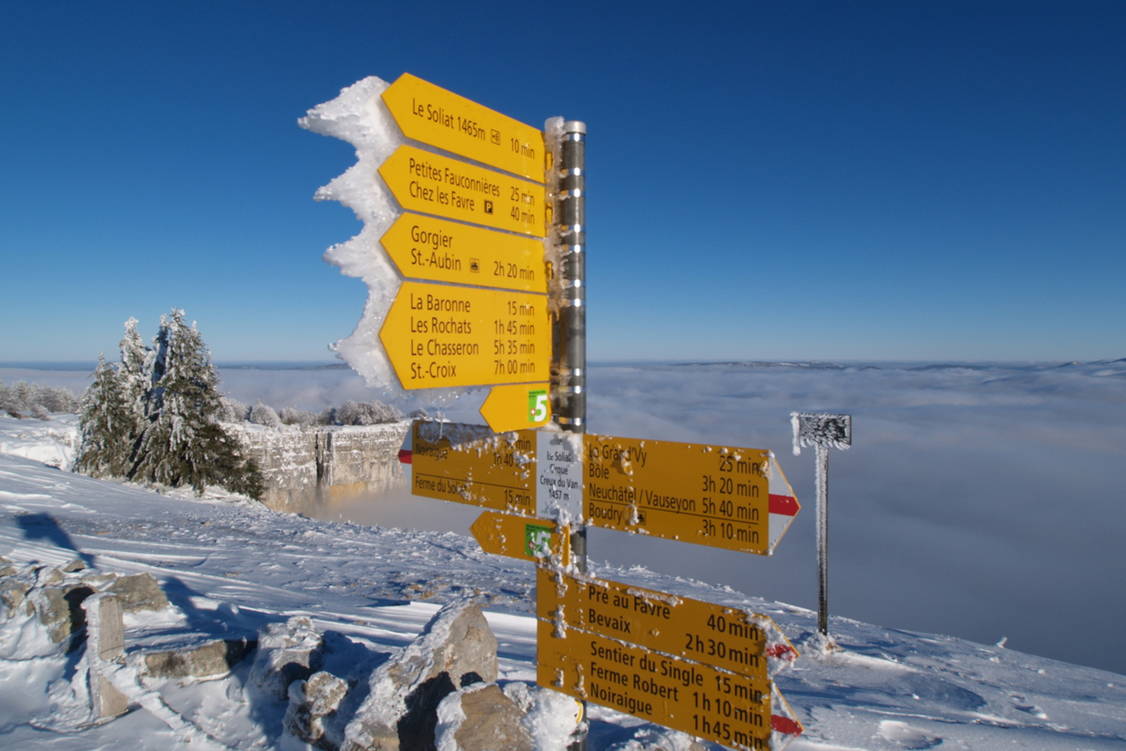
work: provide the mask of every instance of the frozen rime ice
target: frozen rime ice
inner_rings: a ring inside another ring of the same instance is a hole
[[[333,343],[332,348],[372,386],[393,388],[396,383],[389,361],[378,343],[379,330],[399,286],[399,277],[378,241],[399,213],[394,199],[378,177],[377,168],[404,140],[380,96],[389,84],[378,77],[367,77],[343,89],[336,98],[316,106],[297,122],[300,126],[313,132],[342,139],[355,146],[357,160],[355,164],[315,192],[315,200],[336,200],[352,209],[363,225],[362,230],[347,241],[333,245],[325,253],[325,259],[339,267],[344,274],[360,278],[370,290],[360,321],[351,336]]]
[[[351,209],[363,225],[360,232],[346,241],[331,246],[324,254],[325,260],[339,267],[343,274],[361,279],[368,288],[368,296],[360,319],[351,335],[332,343],[331,348],[372,387],[380,389],[393,398],[408,399],[379,340],[380,329],[400,287],[401,278],[379,241],[401,212],[400,206],[378,175],[378,168],[399,146],[408,142],[380,96],[390,83],[372,75],[343,88],[337,97],[314,107],[298,120],[299,126],[312,132],[341,139],[353,145],[357,162],[314,193],[314,199],[338,201]],[[437,406],[451,403],[472,392],[481,392],[481,387],[471,387],[412,390],[409,400]],[[557,136],[563,125],[563,118],[553,118],[547,124],[548,134]],[[544,255],[550,260],[558,260],[558,248],[547,247]],[[413,146],[429,151],[436,151],[426,144],[410,142]]]
[[[380,96],[389,83],[372,75],[343,88],[337,97],[312,108],[297,122],[302,128],[346,141],[355,147],[356,163],[315,192],[314,199],[338,201],[351,209],[363,225],[360,232],[346,241],[331,246],[324,254],[325,260],[339,267],[343,274],[361,279],[368,288],[368,296],[359,322],[349,336],[333,343],[330,347],[372,387],[381,389],[390,395],[404,396],[404,392],[380,343],[379,331],[401,284],[399,275],[379,240],[401,212],[396,201],[379,176],[378,167],[406,140]],[[466,389],[426,390],[426,398],[433,403],[449,402],[472,390]]]
[[[852,432],[850,415],[823,413],[811,413],[791,412],[791,418],[793,437],[793,454],[799,456],[801,447],[822,446],[846,451],[851,445]]]

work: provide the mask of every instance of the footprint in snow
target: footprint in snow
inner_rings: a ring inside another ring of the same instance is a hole
[[[882,739],[895,744],[904,749],[917,750],[931,749],[943,743],[943,738],[931,735],[923,730],[900,721],[885,720],[881,722],[877,735]]]

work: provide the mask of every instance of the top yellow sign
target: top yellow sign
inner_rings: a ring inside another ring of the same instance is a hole
[[[406,137],[542,183],[545,171],[545,151],[543,133],[537,129],[407,73],[403,74],[382,93],[383,100]]]

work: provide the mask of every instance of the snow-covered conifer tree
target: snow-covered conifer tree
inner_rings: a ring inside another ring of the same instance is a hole
[[[127,398],[135,405],[138,421],[138,434],[144,426],[144,408],[145,396],[152,385],[152,372],[154,353],[144,345],[143,341],[136,328],[138,322],[136,318],[131,317],[124,322],[124,334],[119,344],[121,361],[119,373]]]
[[[255,497],[260,496],[262,490],[260,474],[254,462],[244,458],[237,441],[224,432],[218,423],[221,406],[216,377],[209,354],[197,329],[184,323],[184,311],[175,309],[167,316],[162,316],[160,329],[155,339],[156,353],[153,363],[153,381],[146,403],[149,421],[139,441],[131,478],[174,486],[189,484],[199,493],[210,483]]]
[[[134,423],[132,406],[124,390],[116,369],[100,355],[93,381],[82,397],[80,417],[80,444],[74,466],[76,470],[94,476],[125,477],[129,471],[135,435],[132,431]]]
[[[130,409],[130,422],[127,427],[133,449],[148,423],[146,412],[146,396],[152,384],[153,351],[145,346],[136,328],[138,322],[136,318],[131,317],[124,322],[124,334],[119,343],[119,349],[121,360],[117,373],[123,393]]]

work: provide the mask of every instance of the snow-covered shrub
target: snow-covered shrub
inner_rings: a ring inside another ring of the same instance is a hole
[[[32,385],[32,399],[35,404],[42,407],[47,413],[76,413],[78,409],[78,400],[73,393],[64,388],[39,385]]]
[[[335,424],[344,425],[371,425],[396,421],[402,416],[395,408],[377,401],[369,402],[363,402],[347,401],[339,408],[335,410],[334,419]]]
[[[278,414],[279,418],[282,423],[288,425],[292,425],[311,426],[317,424],[318,417],[315,413],[290,407],[283,407]]]
[[[12,417],[20,418],[25,416],[29,411],[29,406],[21,401],[16,389],[16,385],[6,386],[0,383],[0,412]]]
[[[318,423],[322,425],[371,425],[398,421],[402,419],[401,412],[394,407],[377,401],[363,402],[348,401],[339,407],[330,407],[321,412],[317,419]]]
[[[74,394],[64,388],[46,386],[19,381],[10,386],[0,385],[0,413],[19,418],[32,417],[40,419],[48,419],[48,413],[74,413],[78,411],[78,401]]]
[[[281,420],[273,408],[259,401],[250,409],[247,415],[247,420],[251,423],[271,427],[277,427],[281,424]]]
[[[218,414],[218,420],[225,422],[242,422],[248,418],[249,408],[241,402],[231,397],[223,396],[220,399],[220,410]]]

